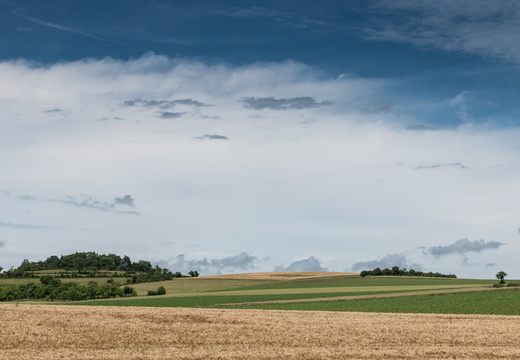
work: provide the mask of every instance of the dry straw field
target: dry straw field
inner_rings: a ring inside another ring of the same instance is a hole
[[[514,316],[396,314],[242,310],[118,307],[102,307],[5,304],[0,306],[0,359],[229,359],[313,359],[520,359],[520,317]]]

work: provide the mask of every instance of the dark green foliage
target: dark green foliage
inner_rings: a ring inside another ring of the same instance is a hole
[[[431,277],[456,278],[456,275],[452,274],[443,274],[436,272],[435,273],[431,272],[426,272],[416,271],[412,269],[408,270],[404,269],[405,268],[401,269],[397,266],[395,266],[390,269],[386,268],[382,270],[378,267],[372,270],[365,270],[361,271],[360,275],[361,277],[370,276],[408,276]]]
[[[31,283],[23,285],[8,285],[0,287],[0,301],[23,300],[35,300],[40,299],[51,300],[75,301],[127,296],[136,296],[136,291],[132,287],[126,286],[122,289],[118,284],[110,283],[100,286],[95,282],[90,282],[86,285],[82,285],[72,282],[62,283],[60,279],[52,278],[54,277],[45,276],[40,279],[40,284],[35,283]]]
[[[0,277],[9,278],[33,278],[37,277],[34,274],[26,272],[22,270],[16,269],[12,266],[10,269],[0,274]]]
[[[495,276],[496,276],[496,278],[500,280],[499,284],[505,284],[505,282],[504,278],[508,275],[507,273],[503,271],[499,271]]]
[[[127,285],[123,287],[123,293],[125,297],[128,296],[136,296],[137,294],[136,290],[132,287]]]
[[[173,274],[170,270],[161,268],[157,266],[154,268],[149,261],[141,260],[137,262],[132,262],[128,256],[121,257],[113,254],[98,254],[94,252],[76,252],[76,253],[59,257],[55,255],[51,256],[43,261],[34,262],[24,259],[19,267],[15,269],[13,268],[1,274],[0,277],[11,278],[37,278],[37,272],[47,272],[47,275],[43,275],[48,283],[50,277],[70,278],[99,277],[110,277],[109,282],[113,282],[114,277],[132,277],[129,283],[137,283],[152,282],[170,280],[178,274],[182,277],[180,273]],[[52,270],[57,270],[53,274],[49,274]]]
[[[51,270],[76,270],[80,273],[87,273],[101,271],[125,271],[144,272],[152,270],[152,264],[148,261],[141,260],[135,263],[131,261],[128,256],[121,257],[114,254],[98,254],[94,252],[76,252],[76,253],[59,257],[55,255],[51,256],[43,261],[32,262],[25,258],[18,268],[12,270],[24,273],[25,272]]]
[[[191,271],[187,273],[192,277],[198,277],[199,275],[198,271]]]
[[[166,290],[164,286],[159,286],[157,290],[155,291],[152,290],[148,291],[148,294],[149,296],[162,295],[166,294]]]
[[[45,275],[40,277],[40,282],[45,285],[47,285],[54,281],[54,277],[49,275]]]
[[[127,280],[128,283],[136,284],[138,283],[157,282],[162,281],[171,280],[176,276],[172,272],[167,269],[163,269],[158,266],[148,271],[141,274],[132,276],[132,278]]]

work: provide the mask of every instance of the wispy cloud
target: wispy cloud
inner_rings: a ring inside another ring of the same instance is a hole
[[[158,113],[158,117],[162,119],[173,119],[182,117],[185,113],[183,112],[169,112],[163,111],[165,112],[160,112]]]
[[[480,240],[470,241],[467,239],[459,240],[452,244],[444,246],[435,246],[425,249],[425,252],[438,258],[444,256],[454,254],[464,255],[471,252],[479,253],[484,251],[493,249],[497,249],[506,244],[500,242],[494,241],[488,241]]]
[[[392,112],[393,110],[394,104],[392,103],[387,103],[379,105],[374,105],[367,108],[362,109],[361,111],[368,114],[387,114]]]
[[[19,229],[36,230],[51,230],[62,229],[58,227],[45,226],[41,226],[26,224],[18,224],[7,222],[0,222],[0,226],[2,227]]]
[[[407,43],[424,48],[434,48],[446,51],[456,51],[520,63],[520,44],[517,37],[520,32],[520,21],[517,15],[520,11],[520,4],[516,1],[503,1],[490,3],[485,0],[472,0],[471,2],[443,0],[433,2],[406,0],[380,0],[373,4],[374,8],[385,11],[386,15],[393,14],[384,18],[379,18],[379,26],[372,26],[366,29],[366,38],[379,41],[387,41]]]
[[[105,38],[98,36],[79,30],[65,26],[49,22],[36,18],[22,14],[20,11],[13,11],[12,13],[31,22],[44,26],[52,28],[63,31],[74,33],[83,36],[107,42],[118,44],[122,45],[122,43]]]
[[[414,124],[416,125],[411,125],[406,127],[406,130],[415,131],[430,131],[435,129],[425,124]]]
[[[262,98],[256,97],[244,97],[240,99],[240,102],[244,104],[244,107],[257,110],[262,110],[266,109],[275,110],[293,110],[300,109],[313,108],[322,106],[331,105],[333,102],[327,101],[317,102],[314,98],[310,97],[302,97],[288,98],[276,99],[272,97],[266,97]]]
[[[193,99],[189,98],[185,99],[163,100],[155,100],[139,99],[127,100],[122,103],[121,106],[126,107],[133,107],[135,106],[147,108],[152,108],[167,109],[175,107],[177,105],[182,105],[198,107],[208,106],[208,105]]]
[[[414,166],[414,169],[419,170],[431,169],[446,168],[448,168],[468,169],[467,167],[460,163],[458,162],[454,162],[456,163],[443,163],[428,165],[422,165]]]
[[[68,195],[61,199],[57,198],[50,198],[44,199],[28,195],[22,195],[15,198],[26,201],[34,201],[58,203],[70,205],[77,207],[82,207],[105,212],[112,212],[124,214],[131,214],[138,215],[139,213],[135,211],[122,211],[118,210],[118,206],[134,206],[134,198],[130,195],[125,195],[121,197],[115,197],[113,202],[104,202],[96,199],[91,196],[85,195],[72,196]]]
[[[229,138],[225,136],[221,135],[211,134],[207,134],[200,136],[196,137],[196,139],[203,140],[229,140]]]
[[[55,114],[64,112],[64,110],[60,108],[55,108],[53,109],[45,110],[42,112],[50,114]]]
[[[270,17],[280,17],[282,14],[278,11],[273,11],[273,10],[260,7],[250,7],[248,8],[233,8],[229,10],[225,11],[218,11],[217,14],[224,15],[230,17],[243,18],[247,18]]]
[[[114,204],[117,205],[121,205],[134,206],[134,200],[131,195],[126,195],[122,197],[115,197],[114,200]]]

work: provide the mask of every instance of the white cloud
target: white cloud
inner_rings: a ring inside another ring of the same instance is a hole
[[[30,201],[3,194],[0,223],[60,227],[68,230],[34,232],[5,226],[2,265],[28,257],[32,260],[67,251],[127,252],[131,256],[162,260],[161,244],[174,241],[176,252],[194,258],[225,258],[242,251],[260,258],[278,256],[270,262],[257,265],[271,271],[275,266],[312,254],[321,259],[344,253],[344,259],[319,265],[330,270],[342,270],[349,264],[436,242],[438,238],[494,238],[518,227],[516,213],[519,146],[519,130],[484,128],[469,124],[449,130],[407,131],[407,126],[424,122],[399,113],[397,103],[412,103],[415,99],[391,94],[391,80],[378,80],[325,78],[318,70],[293,62],[233,67],[149,54],[134,60],[88,60],[44,66],[17,61],[0,63],[0,104],[3,110],[0,138],[0,158],[3,191],[43,199],[63,199],[70,194],[88,194],[90,200],[113,205],[114,195],[133,194],[140,216],[126,216],[115,211],[93,211],[85,206],[70,207],[58,202]],[[315,99],[328,105],[287,111],[247,108],[239,101],[244,98],[271,99]],[[184,115],[170,120],[158,118],[157,107],[167,105]],[[233,141],[194,141],[199,137],[207,138],[225,136]],[[413,166],[436,166],[430,171],[416,171]],[[139,106],[120,106],[126,102],[142,99]],[[391,102],[397,106],[378,106],[379,111],[361,111]],[[507,242],[511,255],[518,245]],[[468,169],[460,171],[452,164],[461,164]],[[118,121],[95,121],[99,119],[125,119]],[[513,263],[510,254],[503,260]]]
[[[240,253],[240,254],[223,258],[215,258],[211,259],[205,258],[201,260],[187,260],[185,255],[182,254],[157,262],[159,266],[167,268],[174,272],[180,272],[185,275],[190,271],[197,270],[202,275],[216,275],[221,274],[224,272],[228,273],[252,271],[255,267],[254,264],[257,260],[257,258],[245,252]]]
[[[328,270],[321,266],[320,261],[314,257],[309,257],[309,258],[296,261],[292,262],[288,267],[281,266],[277,266],[274,271],[280,272],[293,271],[314,271],[323,272]]]
[[[380,26],[367,30],[367,38],[375,40],[409,43],[413,45],[425,48],[434,48],[446,51],[456,51],[509,61],[520,64],[520,44],[519,40],[520,22],[518,15],[520,11],[520,3],[513,0],[490,2],[485,0],[459,1],[448,0],[430,1],[396,0],[381,0],[376,3],[376,8],[392,11],[393,16],[381,21]]]

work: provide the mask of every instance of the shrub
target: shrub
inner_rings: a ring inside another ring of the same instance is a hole
[[[165,290],[164,286],[159,286],[157,290],[155,291],[152,290],[148,291],[148,294],[149,296],[162,295],[166,294],[166,288]]]

